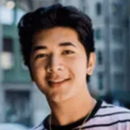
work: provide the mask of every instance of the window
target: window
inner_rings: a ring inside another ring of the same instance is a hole
[[[99,65],[102,65],[103,60],[102,53],[103,52],[99,51],[97,53],[97,61]]]
[[[102,72],[98,72],[98,76],[97,74],[98,78],[98,89],[101,90],[103,89],[103,73]]]
[[[120,5],[117,3],[112,3],[112,14],[115,16],[119,16],[120,12],[119,14],[119,10],[121,10]]]
[[[117,67],[117,65],[121,67],[123,66],[123,61],[124,57],[123,50],[115,50],[113,53],[113,61],[114,65],[116,65]]]
[[[86,5],[87,7],[86,2],[86,0],[83,0],[79,3],[81,3],[81,11],[85,12],[86,10]]]
[[[5,121],[11,123],[20,123],[24,125],[30,126],[31,124],[31,110],[30,105],[31,107],[30,102],[30,93],[27,91],[6,91],[5,94],[5,112],[4,110],[5,114]]]
[[[14,18],[14,10],[12,9],[7,8],[6,6],[2,6],[0,9],[0,17],[1,15],[0,21],[2,24],[11,25],[12,25],[15,19]],[[23,9],[17,8],[16,13],[17,13],[17,17],[15,23],[16,25],[20,19],[25,13],[25,11],[21,10]]]
[[[1,56],[0,54],[1,58],[1,65],[2,69],[7,70],[12,68],[13,66],[13,58],[11,54],[7,52],[2,52]]]
[[[121,73],[115,73],[114,76],[114,86],[113,87],[120,89],[122,89],[124,85],[124,75]]]
[[[11,25],[13,22],[13,11],[12,10],[7,8],[6,6],[2,6],[0,9],[0,14],[1,18],[0,21],[2,24],[6,24]]]
[[[101,3],[98,2],[96,5],[96,13],[98,16],[101,15],[102,11],[102,8]]]
[[[3,40],[3,51],[12,53],[13,51],[13,39],[9,37],[4,37]]]
[[[100,40],[101,38],[101,30],[102,29],[98,28],[96,30],[95,28],[94,35],[94,36],[96,40]]]
[[[54,0],[53,4],[61,2],[58,0]]]
[[[3,51],[1,55],[1,61],[2,61],[1,65],[3,69],[8,70],[6,69],[11,69],[13,66],[13,39],[9,37],[4,37],[3,40]]]
[[[123,32],[121,28],[114,28],[113,27],[112,32],[113,41],[117,43],[121,43],[122,41]]]

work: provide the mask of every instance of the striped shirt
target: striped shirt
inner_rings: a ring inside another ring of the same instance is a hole
[[[82,128],[82,130],[130,130],[130,110],[129,110],[125,108],[120,107],[112,105],[100,100],[98,100],[96,105],[87,121],[84,124]],[[52,130],[71,130],[73,129],[78,130],[80,129],[85,118],[85,117],[79,120],[74,123],[68,125],[62,126],[55,126],[53,125],[51,126]],[[45,120],[37,126],[32,129],[33,130],[49,130],[48,117],[50,116],[47,116]]]

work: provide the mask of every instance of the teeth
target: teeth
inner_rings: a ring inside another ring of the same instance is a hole
[[[56,83],[61,82],[65,80],[63,80],[61,81],[49,81],[52,82]]]
[[[69,79],[65,79],[65,80],[55,81],[50,80],[49,82],[56,83],[62,82]]]

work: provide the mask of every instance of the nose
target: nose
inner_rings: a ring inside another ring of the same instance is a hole
[[[50,56],[48,61],[47,68],[47,72],[50,73],[55,73],[59,71],[61,71],[65,68],[64,67],[62,60],[59,56],[55,56],[54,55]]]

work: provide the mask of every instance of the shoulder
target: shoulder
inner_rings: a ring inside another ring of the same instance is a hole
[[[130,129],[130,110],[129,110],[125,108],[121,107],[106,103],[107,102],[102,101],[102,103],[100,107],[93,117],[89,122],[88,124],[90,128],[96,128],[94,127],[101,129],[109,129],[114,130],[112,129],[121,130],[119,129],[123,130],[127,130]]]
[[[46,130],[44,127],[42,121],[41,123],[37,125],[31,129],[29,130]]]
[[[130,117],[130,110],[126,108],[113,105],[114,104],[109,104],[104,101],[103,101],[101,106],[100,107],[99,112],[98,110],[98,114],[107,115],[105,116],[109,115],[113,115],[111,116],[118,115],[119,116],[125,114],[127,115],[127,113]]]
[[[48,128],[48,120],[49,114],[46,118],[45,116],[45,119],[40,123],[31,129],[32,130],[47,130]]]
[[[130,110],[127,109],[122,107],[117,106],[110,104],[107,103],[103,101],[101,106],[99,110],[95,116],[98,117],[102,117],[115,118],[117,120],[125,119],[130,120]]]

